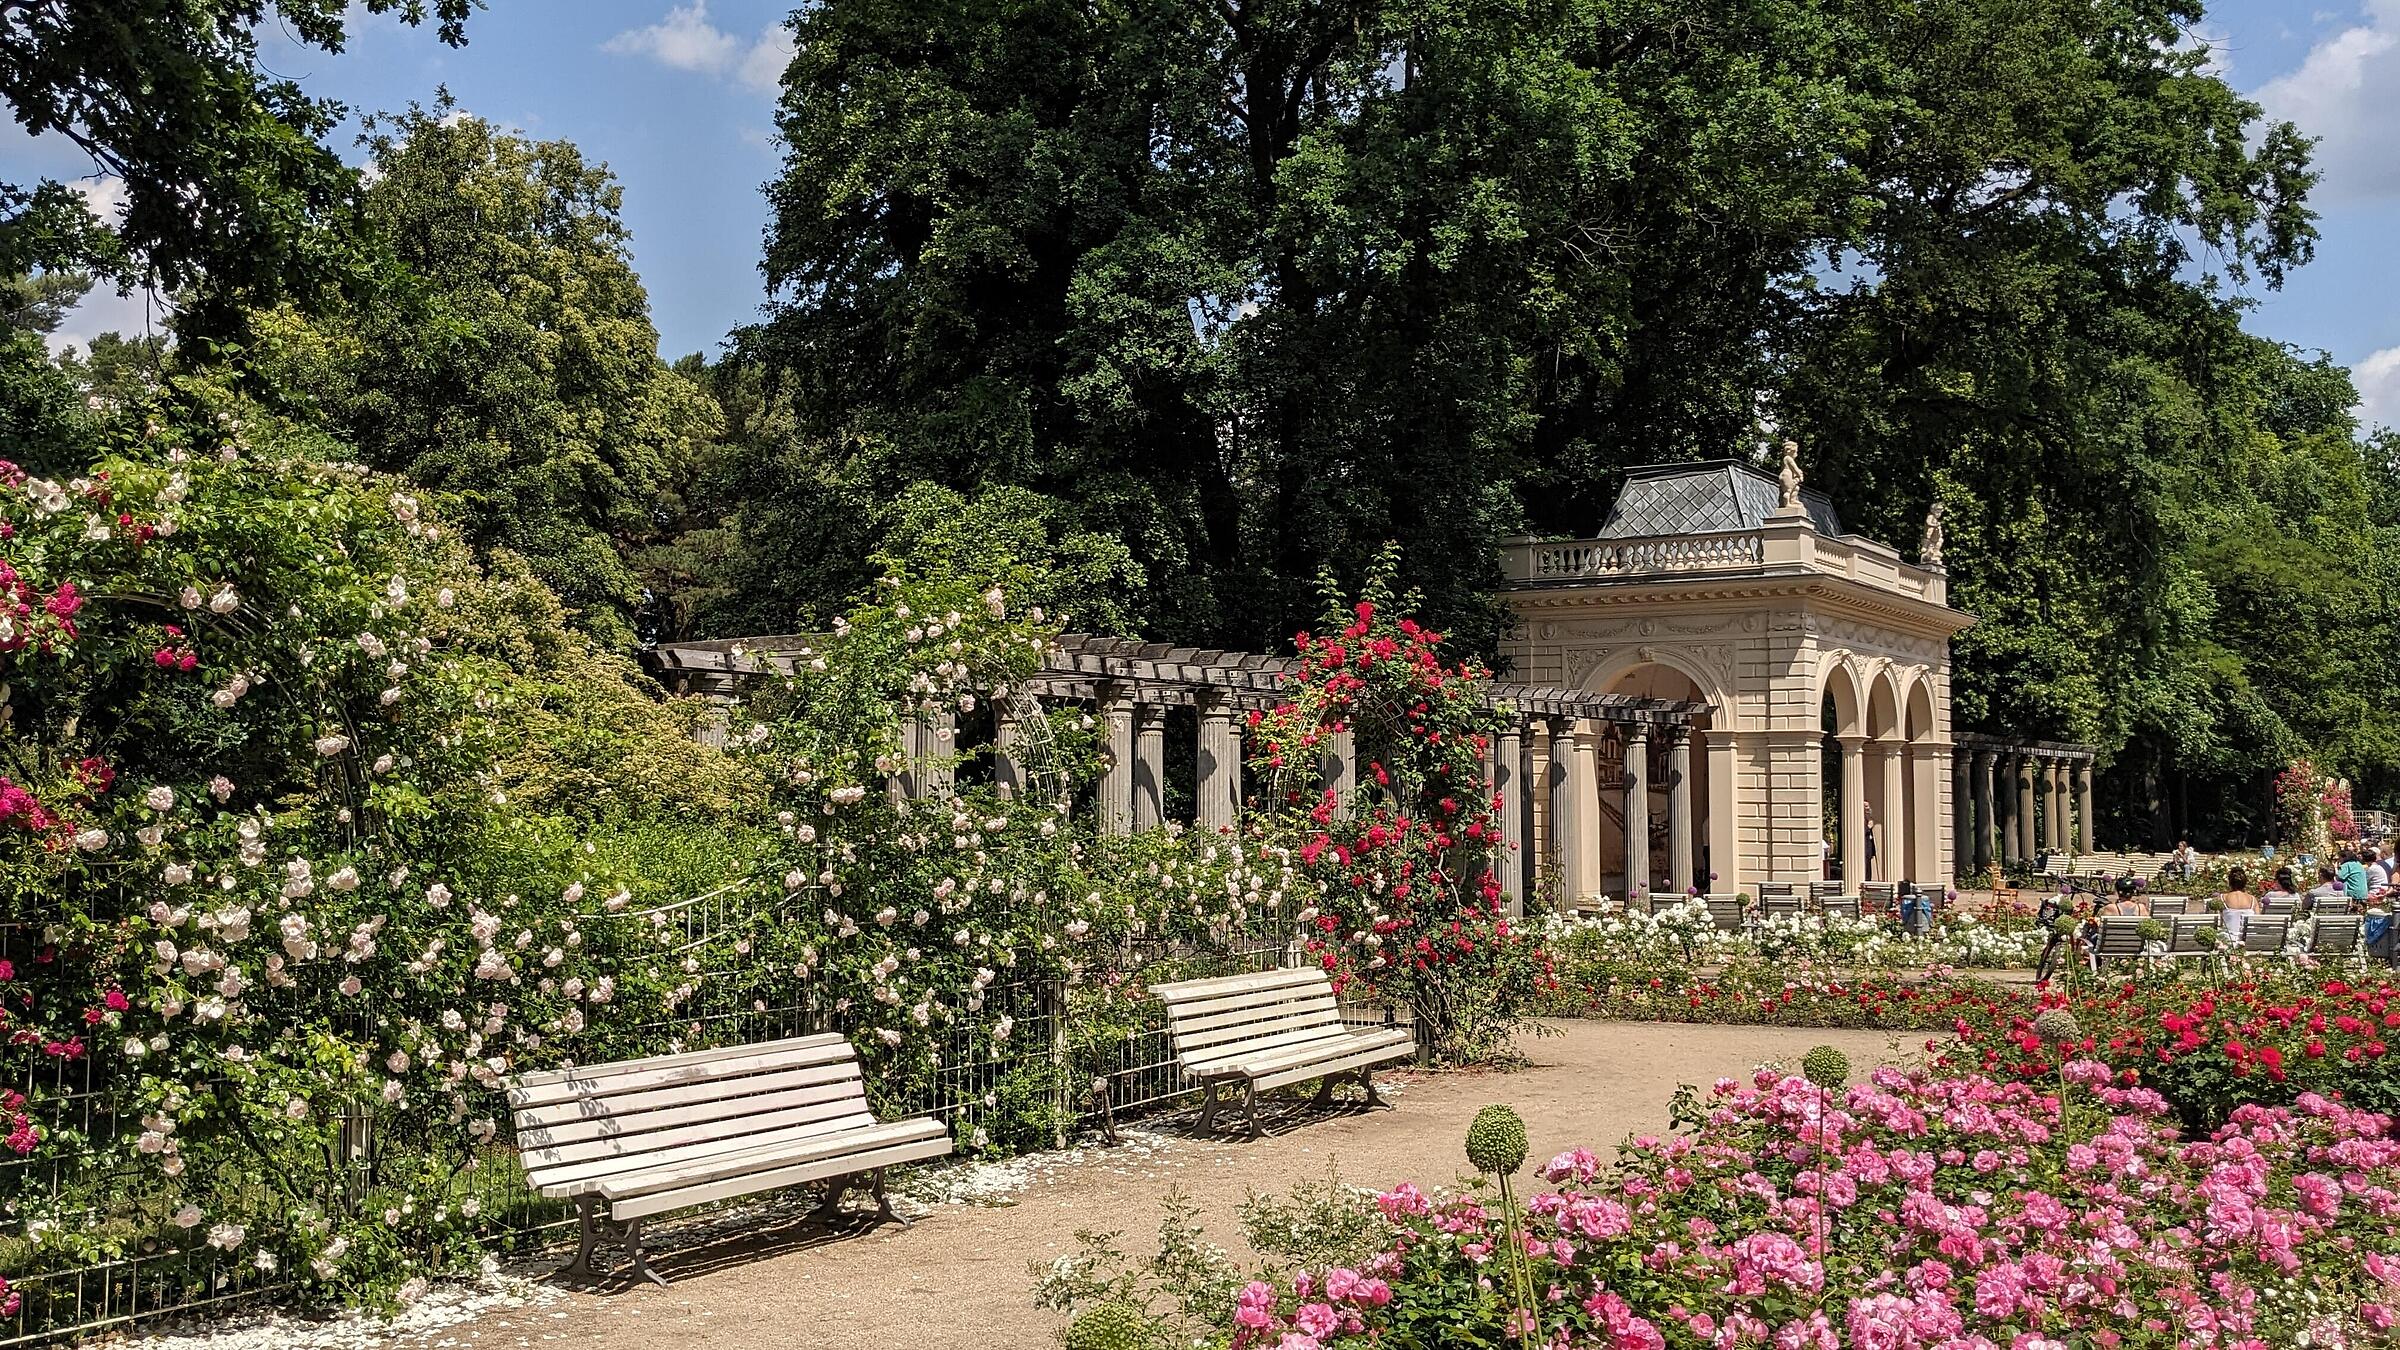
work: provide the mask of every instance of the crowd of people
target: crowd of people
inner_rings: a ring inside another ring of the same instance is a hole
[[[2269,911],[2302,918],[2366,913],[2385,902],[2400,864],[2391,845],[2362,842],[2316,864],[2314,884],[2303,890],[2300,870],[2288,862],[2277,866],[2265,890],[2253,892],[2249,868],[2237,864],[2228,870],[2225,888],[2208,902],[2226,944],[2239,946],[2252,916]],[[2039,921],[2054,931],[2040,965],[2044,977],[2070,945],[2087,961],[2094,958],[2099,918],[2111,916],[2148,917],[2153,910],[2140,882],[2128,875],[2117,880],[2110,894],[2086,895],[2065,888],[2045,899]],[[2194,874],[2196,858],[2184,843],[2167,869],[2188,878]],[[2070,926],[2058,922],[2069,916],[2080,921]]]

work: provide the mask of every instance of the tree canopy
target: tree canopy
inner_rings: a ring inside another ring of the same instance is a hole
[[[697,384],[660,361],[646,293],[632,266],[616,180],[566,141],[533,142],[442,103],[378,122],[369,145],[375,172],[361,202],[363,225],[389,260],[377,285],[360,296],[252,313],[248,362],[293,408],[305,408],[353,444],[368,465],[399,472],[448,498],[448,515],[480,546],[517,552],[598,638],[628,648],[646,595],[627,556],[661,531],[693,448],[717,434],[719,413]]]
[[[790,398],[795,433],[855,495],[891,496],[911,481],[1032,487],[1125,541],[1150,578],[1139,619],[1152,635],[1255,647],[1303,621],[1319,565],[1355,578],[1387,539],[1438,623],[1489,644],[1494,540],[1511,532],[1589,534],[1628,466],[1742,451],[1762,403],[1805,444],[1810,472],[1870,534],[1905,541],[1937,495],[1951,509],[1953,593],[1988,620],[1961,645],[1961,723],[2134,746],[2177,773],[2238,777],[2343,719],[2348,768],[2389,773],[2386,738],[2276,667],[2366,609],[2381,553],[2341,371],[2243,332],[2240,285],[2276,285],[2314,249],[2306,139],[2231,89],[2194,38],[2198,0],[1548,1],[1504,11],[1431,0],[1078,9],[1036,0],[933,7],[835,0],[801,12],[779,122],[787,147],[764,264],[776,304],[738,343]],[[2328,676],[2377,704],[2385,681],[2362,663]]]

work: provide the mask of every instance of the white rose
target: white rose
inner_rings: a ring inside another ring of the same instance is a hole
[[[172,808],[175,799],[172,789],[163,785],[151,787],[144,797],[145,804],[154,810],[163,812]]]
[[[348,737],[338,734],[330,734],[317,738],[313,743],[315,750],[320,756],[329,757],[338,755],[349,748],[351,743]]]
[[[213,612],[220,614],[230,613],[239,608],[241,601],[231,584],[226,584],[208,600],[208,608]]]

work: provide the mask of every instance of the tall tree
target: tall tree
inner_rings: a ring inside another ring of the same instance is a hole
[[[392,261],[365,300],[321,302],[310,314],[288,306],[253,314],[247,357],[290,406],[322,418],[373,466],[398,471],[451,499],[446,515],[482,547],[521,553],[588,631],[608,645],[630,645],[646,593],[627,557],[666,530],[683,462],[718,428],[715,404],[659,359],[645,291],[631,264],[615,179],[565,141],[532,142],[442,104],[379,122],[369,146],[376,171],[363,202],[363,223]]]
[[[413,26],[432,18],[444,43],[463,43],[465,19],[479,0],[11,0],[0,8],[0,94],[27,132],[61,136],[89,155],[95,171],[122,182],[122,210],[115,221],[95,220],[81,193],[58,181],[0,178],[0,274],[76,268],[190,294],[196,323],[205,328],[229,317],[231,304],[308,293],[359,275],[350,217],[358,189],[357,174],[321,143],[345,111],[263,66],[257,33],[268,23],[300,43],[328,52],[343,50],[354,11],[395,15]]]

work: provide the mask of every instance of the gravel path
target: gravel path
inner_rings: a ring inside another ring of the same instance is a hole
[[[1237,1207],[1251,1191],[1278,1191],[1325,1176],[1329,1163],[1359,1184],[1445,1183],[1464,1168],[1460,1147],[1466,1122],[1485,1103],[1508,1102],[1526,1118],[1534,1162],[1572,1146],[1610,1147],[1632,1134],[1664,1129],[1666,1101],[1676,1086],[1741,1075],[1763,1060],[1793,1063],[1813,1044],[1839,1045],[1860,1065],[1911,1059],[1924,1038],[1861,1032],[1565,1021],[1558,1035],[1527,1040],[1533,1067],[1512,1073],[1399,1074],[1390,1110],[1324,1115],[1285,1105],[1261,1141],[1203,1140],[1188,1133],[1190,1116],[1143,1119],[1126,1147],[1046,1156],[999,1172],[979,1168],[955,1189],[987,1192],[964,1203],[937,1204],[911,1227],[835,1236],[797,1221],[797,1204],[771,1206],[731,1237],[722,1223],[696,1225],[656,1262],[673,1287],[523,1285],[456,1325],[342,1337],[340,1343],[420,1350],[588,1345],[617,1350],[814,1350],[818,1347],[904,1345],[913,1350],[1051,1350],[1060,1318],[1031,1306],[1028,1266],[1070,1252],[1077,1228],[1118,1229],[1137,1253],[1154,1241],[1160,1194],[1178,1186],[1200,1206],[1212,1239],[1232,1245]]]

